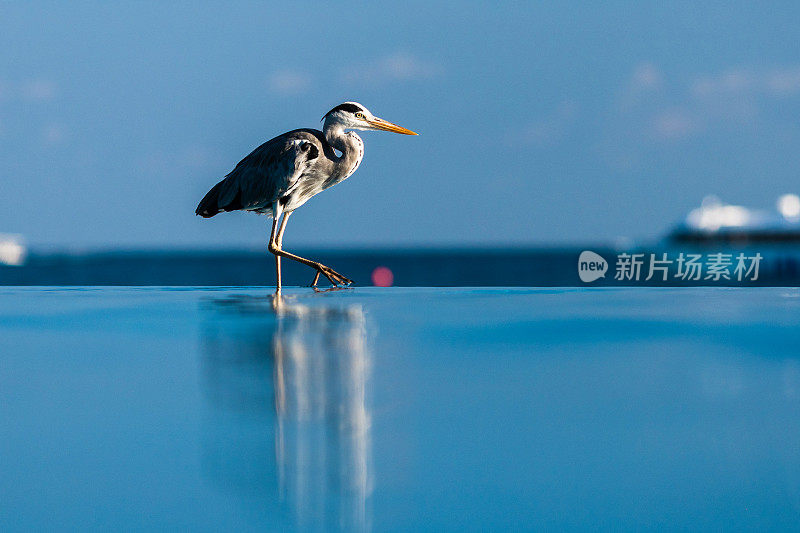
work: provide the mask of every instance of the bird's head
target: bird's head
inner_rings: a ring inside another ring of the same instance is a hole
[[[332,127],[340,127],[346,129],[388,131],[408,135],[419,135],[410,130],[374,116],[371,112],[362,105],[355,102],[346,102],[335,107],[324,116],[325,128]]]

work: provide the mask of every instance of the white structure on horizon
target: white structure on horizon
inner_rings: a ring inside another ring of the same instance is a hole
[[[800,220],[800,197],[795,194],[784,194],[776,201],[777,212],[750,208],[736,205],[726,204],[717,197],[712,195],[704,198],[701,207],[692,210],[685,219],[685,226],[691,230],[707,232],[714,232],[722,230],[751,229],[792,229],[797,227]]]
[[[27,256],[27,250],[20,235],[10,234],[0,234],[0,264],[11,266],[20,266],[24,264]]]

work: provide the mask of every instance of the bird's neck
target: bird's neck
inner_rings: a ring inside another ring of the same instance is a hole
[[[336,164],[335,180],[338,182],[350,176],[358,167],[364,155],[364,144],[361,138],[355,133],[351,131],[346,132],[340,125],[326,123],[323,132],[328,143],[335,149],[341,152],[341,156],[337,159]]]

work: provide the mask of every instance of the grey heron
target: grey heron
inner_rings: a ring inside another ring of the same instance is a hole
[[[268,249],[276,258],[277,293],[281,290],[281,256],[299,262],[317,270],[311,286],[315,288],[321,273],[336,287],[351,285],[353,281],[321,263],[285,251],[282,246],[283,235],[289,216],[312,197],[347,178],[355,172],[362,160],[364,153],[364,142],[353,130],[378,130],[413,135],[417,133],[375,116],[360,103],[346,102],[335,107],[325,114],[322,131],[311,129],[297,129],[278,136],[259,146],[237,164],[235,168],[208,192],[197,207],[196,214],[208,219],[221,212],[241,210],[256,212],[272,218]]]

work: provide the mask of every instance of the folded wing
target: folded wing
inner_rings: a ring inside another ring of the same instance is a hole
[[[261,145],[239,162],[233,170],[207,193],[196,209],[196,214],[208,218],[223,211],[250,210],[268,212],[274,202],[290,193],[297,185],[304,171],[319,157],[320,151],[319,141],[314,135],[301,131],[296,131],[279,136]]]

